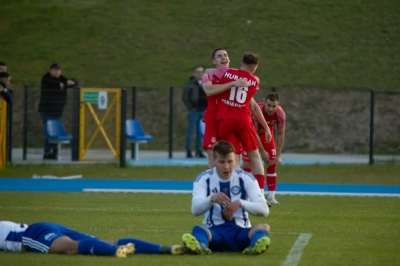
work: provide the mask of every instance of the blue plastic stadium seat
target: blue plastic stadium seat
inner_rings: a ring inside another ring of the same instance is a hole
[[[133,159],[138,160],[139,156],[138,157],[139,149],[139,143],[146,143],[153,140],[153,137],[150,135],[146,135],[143,130],[142,126],[139,121],[138,121],[134,119],[130,119],[126,120],[126,136],[127,142],[132,143],[134,143],[135,153],[135,155]]]
[[[61,155],[60,157],[61,151],[61,144],[64,143],[70,143],[72,140],[72,136],[67,134],[63,125],[60,120],[48,120],[46,124],[46,137],[50,143],[56,143],[58,146],[58,150],[57,159],[61,161]]]

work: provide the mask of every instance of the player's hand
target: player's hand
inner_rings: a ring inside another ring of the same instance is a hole
[[[67,80],[67,86],[71,86],[75,85],[75,82],[72,80]]]
[[[230,198],[224,193],[220,192],[220,193],[213,194],[211,197],[211,202],[216,203],[222,205],[228,205],[230,202]]]
[[[275,160],[276,165],[281,165],[282,161],[281,156],[277,156]]]
[[[233,220],[234,213],[241,207],[241,201],[239,200],[237,200],[231,203],[227,204],[223,211],[223,216],[228,220]]]
[[[241,78],[237,79],[236,81],[234,81],[233,85],[237,87],[248,87],[249,85],[249,84],[245,79]]]
[[[269,158],[269,154],[264,150],[258,152],[260,152],[260,155],[262,159],[266,164],[270,161]]]
[[[60,83],[60,89],[63,90],[65,85],[62,83]]]
[[[269,127],[265,130],[265,139],[267,143],[271,143],[270,142],[272,139],[272,135],[270,130]]]
[[[267,163],[266,161],[265,168],[267,168],[271,166],[276,164],[276,160],[269,160]]]

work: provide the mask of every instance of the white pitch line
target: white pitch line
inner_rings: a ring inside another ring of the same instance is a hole
[[[400,194],[388,193],[357,193],[335,192],[312,192],[290,191],[278,191],[277,194],[280,195],[285,195],[304,196],[302,195],[311,196],[339,196],[360,197],[400,197]],[[193,190],[171,190],[165,189],[167,190],[147,189],[108,189],[88,188],[84,188],[81,192],[102,193],[155,193],[159,194],[163,193],[172,194],[191,194]],[[268,194],[267,190],[264,194]]]
[[[283,266],[297,266],[301,258],[303,249],[307,245],[310,238],[311,238],[312,234],[303,233],[302,232],[289,252],[285,261],[282,265]]]
[[[106,193],[160,193],[179,194],[191,194],[193,190],[164,190],[144,189],[101,189],[89,188],[85,188],[81,191],[83,192],[87,192]]]

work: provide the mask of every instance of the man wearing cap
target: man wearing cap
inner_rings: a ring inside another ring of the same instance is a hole
[[[48,120],[56,120],[61,118],[66,101],[67,93],[67,88],[75,85],[76,82],[61,75],[61,68],[58,63],[54,63],[50,66],[50,70],[42,77],[41,84],[41,92],[39,106],[38,110],[40,114],[42,120],[45,128]],[[57,145],[55,144],[49,143],[45,137],[44,146],[44,154],[43,159],[57,159]]]

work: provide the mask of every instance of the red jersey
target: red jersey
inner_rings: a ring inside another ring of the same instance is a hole
[[[215,96],[206,96],[208,105],[206,110],[204,114],[203,122],[208,123],[216,123],[217,112],[218,108],[217,103],[218,105],[218,95],[213,95]],[[207,73],[203,75],[202,80],[202,84],[204,84],[210,81],[211,81],[213,85],[216,84],[220,84],[220,79],[222,76],[229,68],[224,66],[220,66],[222,67],[212,69],[212,73]]]
[[[265,102],[259,102],[258,104],[267,123],[270,129],[270,130],[272,134],[274,130],[274,126],[275,126],[279,129],[283,129],[285,128],[286,116],[284,111],[281,106],[278,106],[274,114],[270,115],[268,115],[265,111]],[[262,126],[258,124],[257,120],[253,117],[252,117],[254,125],[258,134],[260,135],[265,134],[265,130]]]
[[[259,78],[253,75],[246,71],[238,69],[228,69],[222,77],[220,81],[221,84],[230,83],[228,82],[234,81],[240,78],[244,78],[251,85],[247,87],[233,87],[225,91],[218,95],[219,101],[218,111],[217,116],[217,120],[223,119],[227,118],[236,119],[250,120],[250,108],[249,108],[251,99],[259,88]]]

